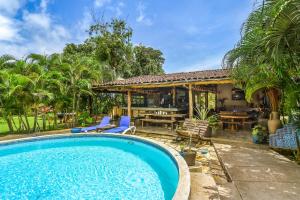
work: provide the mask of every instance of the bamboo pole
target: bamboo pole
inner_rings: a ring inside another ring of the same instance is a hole
[[[189,84],[189,118],[192,119],[193,117],[193,95],[192,88],[192,84]]]
[[[173,86],[172,91],[173,105],[175,108],[176,104],[175,106],[176,102],[176,88],[174,87]]]
[[[128,116],[132,117],[131,116],[131,91],[128,91],[127,99],[128,97],[127,102],[128,106],[127,104],[128,113]]]

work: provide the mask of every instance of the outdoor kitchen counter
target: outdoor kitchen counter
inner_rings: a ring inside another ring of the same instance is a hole
[[[172,112],[178,112],[185,111],[185,109],[177,108],[171,108],[155,107],[131,107],[131,110],[146,111],[157,111]],[[127,110],[127,107],[122,107],[123,110]]]

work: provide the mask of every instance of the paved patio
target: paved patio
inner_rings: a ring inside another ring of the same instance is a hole
[[[216,200],[220,199],[217,185],[215,180],[218,180],[220,182],[227,182],[223,169],[218,159],[217,155],[213,146],[208,144],[197,143],[193,143],[193,147],[192,149],[197,151],[196,164],[195,166],[191,166],[189,167],[191,174],[191,187],[190,200]],[[155,129],[156,134],[150,133],[144,133],[150,131],[148,130],[135,133],[139,136],[149,138],[163,143],[179,151],[180,151],[180,145],[182,142],[175,141],[175,135],[159,129]],[[203,154],[202,151],[203,150],[208,153]],[[183,142],[187,143],[187,140]]]
[[[281,155],[267,148],[266,146],[252,145],[244,143],[216,143],[215,141],[214,145],[232,180],[231,184],[226,182],[219,184],[219,192],[221,199],[264,200],[283,200],[287,199],[292,200],[300,200],[300,166]]]

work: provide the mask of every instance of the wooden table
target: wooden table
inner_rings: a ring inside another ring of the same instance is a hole
[[[185,114],[155,114],[149,113],[147,114],[143,114],[143,116],[145,116],[147,118],[153,117],[162,118],[171,118],[172,120],[176,120],[176,118],[183,118],[187,115]]]
[[[227,123],[231,125],[231,130],[234,131],[235,129],[235,124],[236,126],[239,122],[234,121],[238,119],[243,127],[244,126],[245,121],[249,119],[251,117],[247,115],[246,116],[244,115],[220,115],[221,120],[223,123]],[[227,121],[228,120],[230,121]]]
[[[183,118],[187,115],[185,114],[153,114],[150,113],[142,115],[145,116],[145,119],[141,119],[142,123],[142,127],[144,126],[144,122],[158,123],[163,124],[169,124],[171,125],[171,129],[173,130],[173,126],[176,121],[177,121],[176,118]],[[162,119],[164,118],[170,118],[168,119]],[[156,118],[153,118],[154,117]]]

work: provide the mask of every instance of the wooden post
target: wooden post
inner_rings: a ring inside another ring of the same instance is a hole
[[[172,92],[172,96],[173,100],[172,98],[173,102],[173,105],[175,108],[176,104],[175,106],[176,102],[176,89],[177,88],[173,87]]]
[[[189,118],[192,119],[193,117],[193,95],[192,88],[192,84],[189,84]]]
[[[127,100],[127,105],[128,103],[127,107],[128,111],[127,109],[128,115],[129,116],[131,117],[131,91],[128,91]]]

